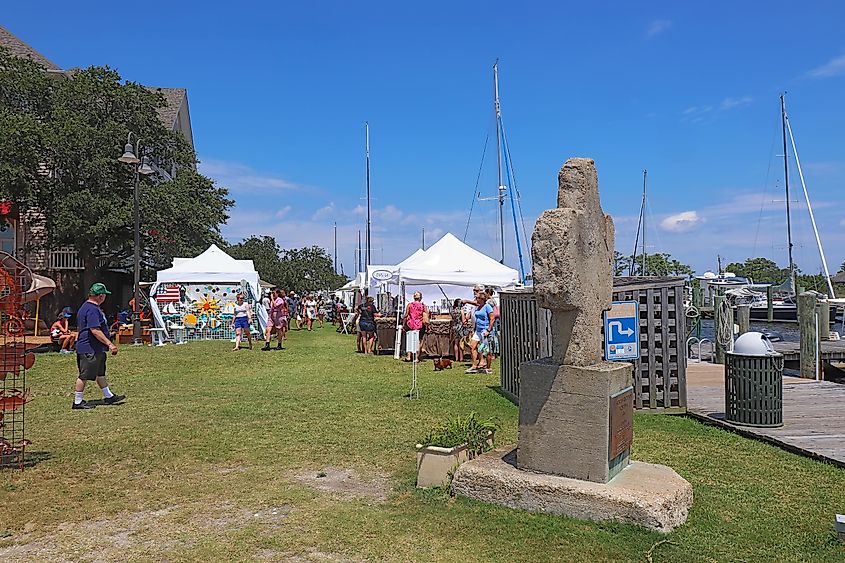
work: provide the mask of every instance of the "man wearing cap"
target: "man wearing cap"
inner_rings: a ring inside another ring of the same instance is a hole
[[[126,396],[113,394],[109,389],[106,379],[106,365],[107,351],[116,356],[118,349],[109,339],[109,329],[106,318],[101,308],[102,304],[110,293],[103,283],[94,283],[90,288],[88,298],[78,311],[77,316],[78,337],[76,347],[79,375],[76,382],[73,409],[91,409],[96,406],[83,400],[83,394],[87,381],[96,381],[103,393],[104,397],[103,404],[112,405],[124,400]]]

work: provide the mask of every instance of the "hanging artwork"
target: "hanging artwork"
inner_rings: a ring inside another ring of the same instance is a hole
[[[231,340],[234,336],[234,307],[237,296],[241,291],[241,287],[236,284],[223,286],[198,283],[200,284],[161,284],[156,291],[155,299],[166,325],[172,330],[185,330],[186,340]],[[244,293],[246,301],[255,307],[255,301],[251,291]],[[252,332],[259,333],[257,314],[253,320]]]

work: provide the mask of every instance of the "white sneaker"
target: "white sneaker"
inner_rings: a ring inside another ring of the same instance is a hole
[[[58,352],[61,354],[69,354],[74,352],[69,350],[63,349],[62,349]]]

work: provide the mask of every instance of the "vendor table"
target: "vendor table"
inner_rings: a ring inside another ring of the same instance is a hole
[[[453,342],[452,322],[451,319],[432,319],[426,327],[421,340],[421,352],[423,356],[434,357],[448,356],[453,354],[452,346]]]

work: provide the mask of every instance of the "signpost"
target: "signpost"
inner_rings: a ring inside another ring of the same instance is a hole
[[[419,389],[417,381],[417,377],[418,357],[417,352],[419,345],[419,330],[410,330],[406,332],[406,349],[412,353],[412,381],[411,388],[408,394],[408,399],[419,399]]]
[[[639,341],[639,303],[635,301],[614,301],[610,310],[605,312],[604,321],[605,355],[606,360],[632,360],[640,358]]]

